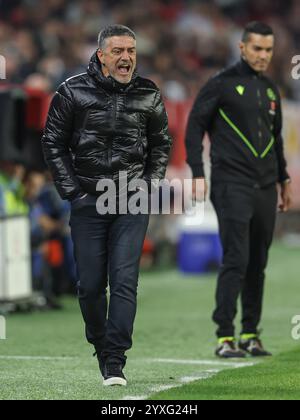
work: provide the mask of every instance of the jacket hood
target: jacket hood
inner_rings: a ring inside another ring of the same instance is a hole
[[[132,78],[130,82],[126,84],[121,83],[116,80],[111,76],[105,77],[103,73],[101,64],[96,51],[91,58],[87,69],[87,73],[97,81],[104,89],[112,91],[120,91],[125,92],[129,90],[133,86],[138,75],[136,69],[133,74]]]

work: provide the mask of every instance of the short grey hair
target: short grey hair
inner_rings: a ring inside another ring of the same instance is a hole
[[[107,39],[115,36],[128,36],[136,40],[136,36],[134,32],[129,28],[125,26],[121,25],[110,25],[105,28],[99,33],[98,40],[98,46],[101,51],[105,48],[105,44]]]

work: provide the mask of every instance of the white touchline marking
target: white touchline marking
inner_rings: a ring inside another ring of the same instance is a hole
[[[199,376],[199,374],[192,376],[188,376],[182,377],[175,383],[171,385],[163,385],[155,386],[150,389],[151,393],[152,394],[179,387],[185,384],[191,383],[199,380],[203,380],[208,379],[214,376],[222,370],[209,370],[207,371],[203,371]]]
[[[127,396],[122,399],[123,400],[145,400],[149,399],[151,395],[161,392],[180,387],[186,384],[200,380],[202,380],[209,379],[221,371],[217,370],[207,370],[209,371],[204,371],[201,375],[184,377],[180,378],[178,381],[173,384],[165,385],[160,385],[154,386],[149,389],[150,395],[146,396]]]
[[[149,390],[150,394],[146,396],[127,396],[121,399],[124,400],[145,400],[150,399],[151,395],[164,391],[180,387],[187,384],[200,380],[205,380],[209,379],[213,377],[222,371],[226,370],[225,367],[238,369],[241,368],[254,366],[258,362],[220,362],[216,360],[195,360],[173,359],[145,359],[144,361],[151,363],[171,363],[176,364],[197,365],[201,365],[205,366],[209,365],[214,366],[219,366],[223,368],[219,369],[214,369],[206,370],[194,376],[187,376],[179,378],[174,384],[163,384],[151,387]]]
[[[232,362],[213,360],[195,360],[173,359],[166,359],[157,358],[153,359],[145,359],[145,362],[156,363],[182,364],[189,365],[215,366],[234,367],[232,368],[238,367],[236,368],[249,367],[253,366],[257,363],[253,362]]]
[[[151,388],[150,389],[151,394],[154,393],[166,391],[173,388],[177,387],[179,385],[176,383],[172,384],[166,385],[158,385]]]
[[[214,376],[218,373],[220,372],[220,370],[216,370],[214,371],[206,371],[201,374],[202,375],[194,376],[190,376],[184,377],[180,379],[180,382],[185,383],[189,383],[194,381],[208,379]]]
[[[0,355],[0,361],[1,359],[4,360],[33,360],[52,361],[50,360],[57,361],[65,361],[77,359],[74,357],[66,357],[60,356],[62,357],[56,356],[52,356],[54,357],[48,356],[8,356]]]

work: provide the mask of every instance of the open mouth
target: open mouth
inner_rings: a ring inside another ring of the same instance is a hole
[[[122,64],[118,66],[118,70],[120,74],[124,75],[128,75],[130,73],[131,67],[129,64]]]

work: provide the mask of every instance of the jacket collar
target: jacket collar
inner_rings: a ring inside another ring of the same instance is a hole
[[[261,77],[263,73],[255,71],[242,57],[239,63],[238,62],[238,67],[241,74],[244,75],[256,76]]]
[[[105,77],[102,70],[102,67],[97,55],[97,50],[91,58],[90,62],[87,69],[87,73],[92,77],[100,84],[102,88],[109,91],[122,92],[126,92],[131,89],[134,85],[135,81],[138,76],[137,71],[134,72],[131,80],[128,84],[124,84],[119,82],[112,77]]]

